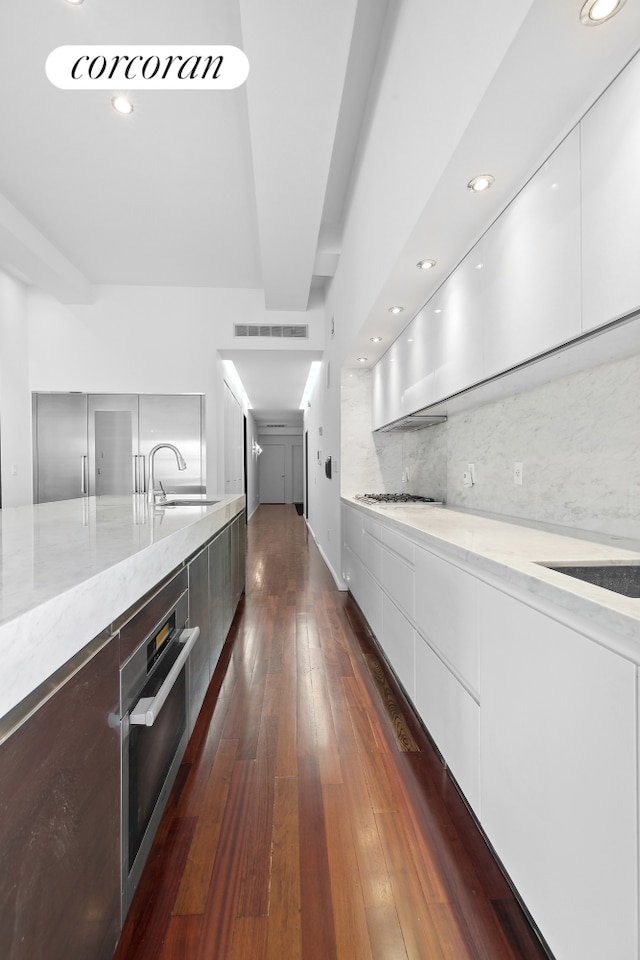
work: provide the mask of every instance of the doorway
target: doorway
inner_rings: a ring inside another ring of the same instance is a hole
[[[260,459],[260,503],[285,503],[285,452],[286,448],[284,444],[265,444]]]

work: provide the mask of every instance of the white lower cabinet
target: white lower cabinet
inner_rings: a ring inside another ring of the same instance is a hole
[[[471,691],[477,694],[479,690],[478,665],[478,582],[475,577],[428,551],[417,547],[415,559],[416,597],[415,602],[415,621],[418,630]]]
[[[380,523],[360,514],[364,524],[362,560],[355,563],[347,542],[342,566],[357,570],[353,581],[360,593],[353,592],[373,632],[510,877],[557,960],[637,960],[639,911],[638,679],[636,666],[575,630],[473,575],[473,567],[461,567],[397,533],[392,523]],[[343,529],[359,530],[353,516]]]
[[[385,591],[404,612],[408,616],[413,618],[414,612],[414,571],[413,566],[389,550],[383,548],[382,579]]]
[[[479,720],[479,705],[421,636],[416,633],[415,646],[416,678],[414,703],[419,714],[474,812],[480,818]]]
[[[349,590],[359,605],[363,607],[363,588],[362,565],[360,559],[353,552],[346,542],[343,546],[342,557],[342,575],[348,586]]]
[[[383,633],[382,608],[383,593],[378,582],[367,568],[363,566],[362,576],[363,578],[363,602],[360,606],[364,613],[371,629],[377,639],[381,640]]]
[[[409,697],[415,700],[415,664],[414,631],[412,626],[405,616],[385,593],[382,593],[382,634],[379,638],[386,656]]]
[[[480,713],[481,819],[485,831],[515,885],[558,960],[638,960],[638,870],[636,666],[554,620],[499,591],[482,585],[479,608],[482,706]]]
[[[372,524],[369,520],[365,518],[362,537],[362,552],[361,556],[364,564],[378,580],[382,580],[383,547],[380,538],[379,524]]]

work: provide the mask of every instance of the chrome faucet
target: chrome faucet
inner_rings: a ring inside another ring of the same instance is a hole
[[[183,457],[177,447],[170,443],[159,443],[153,447],[149,454],[148,502],[153,505],[156,501],[156,495],[159,503],[166,502],[166,495],[161,483],[159,492],[155,488],[155,455],[158,450],[164,448],[172,450],[175,454],[179,470],[185,470],[187,465]]]

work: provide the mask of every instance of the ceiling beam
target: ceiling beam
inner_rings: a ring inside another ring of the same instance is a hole
[[[251,67],[246,85],[265,302],[267,309],[306,310],[316,256],[317,246],[356,13],[357,0],[328,0],[318,5],[302,4],[299,0],[240,0],[243,46]]]
[[[46,239],[20,211],[8,201],[4,195],[0,194],[0,266],[29,285],[37,286],[63,303],[92,303],[92,288],[90,283],[83,275],[50,241]]]

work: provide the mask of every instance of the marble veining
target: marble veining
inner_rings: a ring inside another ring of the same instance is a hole
[[[343,466],[347,468],[341,492],[348,496],[365,489],[400,490],[443,499],[451,506],[548,522],[615,536],[640,538],[640,355],[636,354],[561,377],[530,390],[454,414],[444,424],[411,432],[370,434],[371,401],[370,378],[366,370],[351,378],[343,377]],[[476,483],[470,487],[463,486],[463,474],[471,462],[475,465]],[[514,462],[524,463],[522,486],[513,483]]]
[[[0,510],[0,717],[6,713],[127,609],[244,509],[244,496],[221,496],[213,506],[153,508],[140,496],[86,498]]]

